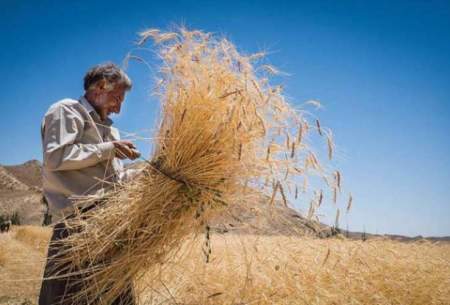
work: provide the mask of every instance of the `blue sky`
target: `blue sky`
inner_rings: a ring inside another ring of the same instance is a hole
[[[3,136],[0,145],[0,164],[18,164],[30,159],[41,159],[39,128],[41,118],[50,104],[64,97],[78,98],[82,93],[82,78],[87,68],[100,62],[111,61],[120,63],[128,51],[134,48],[137,32],[150,27],[167,28],[174,24],[184,24],[189,27],[223,34],[234,42],[239,49],[248,53],[263,50],[271,52],[267,61],[291,75],[281,78],[291,102],[297,105],[309,99],[320,100],[326,107],[317,114],[323,124],[333,129],[338,150],[336,165],[342,170],[344,187],[353,193],[354,207],[350,215],[341,221],[342,226],[370,232],[415,235],[450,235],[450,1],[174,1],[32,1],[0,0],[0,69],[2,76],[0,95],[1,111],[0,129]],[[126,102],[122,114],[114,119],[118,128],[150,137],[158,112],[158,102],[150,96],[152,73],[141,64],[131,63],[128,72],[135,85]],[[149,143],[144,141],[136,143],[148,155]]]

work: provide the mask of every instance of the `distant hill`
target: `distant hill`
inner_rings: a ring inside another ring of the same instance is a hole
[[[31,160],[19,165],[7,166],[3,166],[6,170],[18,180],[29,187],[33,187],[38,189],[42,189],[42,164],[37,160]]]
[[[19,180],[7,170],[4,167],[0,166],[0,191],[25,191],[29,190],[29,187],[25,184]]]
[[[19,214],[20,220],[22,224],[29,224],[40,225],[42,222],[44,206],[41,203],[42,195],[41,190],[42,186],[41,169],[40,161],[32,160],[19,165],[7,166],[0,166],[0,214],[5,216],[10,215],[15,212]]]
[[[256,234],[263,235],[305,235],[323,238],[331,236],[333,233],[330,227],[316,221],[309,220],[301,215],[296,211],[281,204],[269,205],[269,198],[260,198],[257,202],[241,204],[237,203],[230,210],[220,213],[211,219],[210,224],[214,231],[221,233]]]
[[[227,212],[216,215],[211,221],[210,225],[213,230],[218,233],[276,235],[306,235],[324,238],[338,234],[351,239],[385,238],[402,241],[415,241],[425,239],[421,236],[411,237],[396,235],[379,235],[360,232],[348,232],[344,230],[337,231],[330,227],[316,221],[309,220],[301,215],[296,211],[279,204],[272,206],[262,203],[268,201],[262,197],[253,204],[236,204]],[[41,225],[43,219],[44,207],[42,203],[42,164],[35,159],[18,165],[6,166],[0,166],[0,214],[9,214],[13,212],[18,212],[23,224]],[[435,241],[450,241],[450,237],[430,237],[426,240]],[[127,168],[137,168],[145,165],[142,162],[126,164]]]
[[[330,235],[330,228],[324,225],[307,220],[300,215],[294,210],[276,206],[273,208],[260,203],[256,202],[253,206],[236,204],[229,212],[217,215],[211,222],[211,226],[217,233],[253,233],[267,235],[289,235],[293,234],[308,235],[323,237]],[[22,164],[10,166],[0,166],[0,213],[7,213],[18,212],[22,219],[22,224],[31,224],[38,225],[42,223],[44,207],[41,202],[42,176],[42,166],[40,162],[36,160],[32,160]],[[143,166],[144,162],[128,163],[126,168],[138,168]],[[265,201],[261,197],[260,201]]]

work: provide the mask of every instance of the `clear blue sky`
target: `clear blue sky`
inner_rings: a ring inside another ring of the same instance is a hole
[[[0,21],[1,121],[0,164],[16,164],[32,159],[41,159],[39,128],[41,118],[50,104],[64,97],[79,97],[82,93],[82,78],[87,68],[97,63],[111,60],[119,63],[133,47],[137,32],[149,27],[167,28],[174,23],[183,23],[189,27],[225,34],[243,51],[250,52],[269,50],[271,63],[291,75],[283,79],[292,102],[299,104],[309,99],[320,100],[326,107],[318,113],[323,124],[333,129],[338,147],[337,165],[343,171],[345,188],[352,191],[355,204],[349,218],[341,222],[344,228],[347,220],[350,229],[372,232],[414,235],[450,235],[450,1],[169,1],[34,1],[0,0]],[[114,119],[118,128],[146,135],[143,130],[153,128],[159,105],[149,96],[152,75],[144,66],[134,63],[128,71],[136,86],[129,95],[122,114]],[[139,148],[148,153],[150,144],[140,141]]]

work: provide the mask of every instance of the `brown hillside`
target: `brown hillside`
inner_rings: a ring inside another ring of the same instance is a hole
[[[41,199],[42,197],[41,193],[31,190],[25,191],[4,191],[0,192],[0,215],[11,215],[15,212],[18,213],[20,220],[20,224],[37,225],[41,225],[43,219],[44,207],[41,203]]]
[[[258,204],[250,205],[248,203],[244,205],[238,205],[233,208],[230,213],[217,215],[212,221],[211,226],[216,232],[224,233],[228,232],[233,233],[257,234],[270,235],[304,235],[324,237],[329,235],[330,231],[328,227],[308,220],[304,218],[295,211],[278,205],[271,206]],[[43,206],[41,203],[42,171],[40,162],[36,160],[32,160],[22,164],[11,166],[6,166],[0,167],[2,171],[3,175],[0,181],[4,181],[3,185],[7,186],[0,193],[0,210],[7,213],[18,212],[22,219],[22,224],[32,224],[37,225],[42,223],[43,211]],[[141,162],[126,164],[127,169],[142,166]],[[260,200],[264,200],[268,201],[268,199],[261,198]]]
[[[2,166],[18,180],[30,187],[33,187],[41,189],[42,187],[42,169],[41,171],[42,166],[40,162],[36,160],[31,160],[22,164],[10,166]]]
[[[327,237],[331,235],[331,229],[323,224],[310,220],[302,216],[296,211],[290,208],[286,208],[280,204],[275,205],[263,204],[270,201],[262,198],[260,203],[253,204],[249,203],[234,206],[229,213],[222,213],[213,218],[210,225],[214,231],[221,233],[255,234],[260,235],[281,235],[288,236],[292,235],[301,236]]]
[[[222,213],[213,219],[210,225],[214,231],[221,233],[260,234],[261,235],[303,235],[325,237],[330,235],[330,228],[321,224],[307,220],[294,210],[277,205],[272,206],[257,204],[253,204],[237,205],[227,214]],[[22,224],[40,225],[43,219],[44,207],[41,203],[41,189],[42,185],[41,170],[41,162],[32,160],[19,165],[0,167],[0,186],[4,186],[0,191],[0,213],[7,214],[18,212],[21,218]],[[138,163],[127,164],[127,168],[138,167],[142,165]],[[262,201],[269,199],[261,198]]]
[[[6,216],[18,213],[21,224],[28,224],[39,225],[42,223],[43,211],[43,206],[40,201],[42,197],[41,192],[42,181],[41,176],[41,165],[39,161],[33,160],[20,165],[8,166],[0,166],[0,215]]]
[[[20,181],[16,178],[7,170],[4,167],[0,166],[0,191],[25,191],[29,190],[29,187],[25,184]]]
[[[272,206],[261,204],[236,205],[229,213],[222,213],[213,218],[210,225],[213,230],[218,233],[269,235],[285,235],[310,236],[324,238],[332,235],[332,230],[329,226],[308,219],[302,216],[296,211],[279,204]],[[41,225],[43,218],[44,207],[41,202],[42,195],[41,190],[42,185],[41,170],[41,163],[35,159],[19,165],[9,166],[0,166],[0,214],[9,214],[16,211],[20,215],[22,224]],[[342,229],[341,234],[351,239],[370,239],[379,237],[409,242],[424,239],[420,236],[412,237],[389,235],[379,235],[360,232],[348,232]],[[449,241],[450,237],[429,237],[425,239],[433,241]],[[126,168],[137,168],[142,166],[142,162],[128,163]],[[268,199],[260,198],[264,201]]]

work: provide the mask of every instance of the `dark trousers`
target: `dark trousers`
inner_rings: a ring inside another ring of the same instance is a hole
[[[44,272],[44,278],[41,287],[39,298],[39,305],[64,305],[75,304],[72,297],[82,291],[84,287],[81,274],[77,274],[65,276],[60,274],[56,268],[56,261],[58,258],[59,251],[62,250],[62,245],[58,242],[69,236],[72,232],[65,226],[64,222],[59,222],[54,227],[53,232],[48,250],[46,266]],[[130,281],[129,288],[123,292],[113,301],[112,305],[135,305],[134,289]],[[76,304],[88,305],[88,301],[78,300],[77,298]],[[57,276],[57,278],[49,278],[53,276]]]

